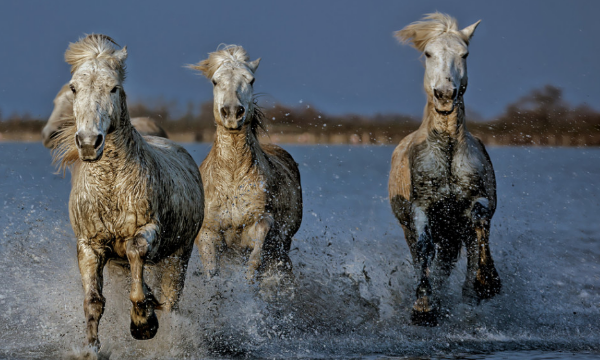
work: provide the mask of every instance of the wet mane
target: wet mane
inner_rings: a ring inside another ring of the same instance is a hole
[[[254,99],[253,104],[252,111],[250,114],[250,128],[254,136],[257,137],[260,130],[266,133],[266,129],[264,123],[265,116],[261,109],[258,105],[256,99]]]
[[[55,145],[52,151],[53,165],[58,165],[57,173],[61,173],[65,174],[66,170],[79,160],[79,157],[76,145],[74,140],[77,129],[75,125],[75,120],[73,116],[70,116],[65,122],[55,137]]]
[[[417,21],[410,24],[401,30],[395,32],[394,35],[401,43],[410,43],[413,47],[422,52],[423,52],[428,42],[435,38],[440,36],[445,33],[453,33],[457,35],[468,44],[469,42],[469,38],[459,31],[456,19],[451,16],[437,12],[434,13],[426,14],[421,21]]]
[[[125,80],[125,66],[118,47],[120,47],[113,39],[108,36],[100,34],[90,34],[75,43],[70,43],[69,47],[65,53],[65,61],[71,65],[71,72],[72,74],[83,64],[89,61],[94,61],[102,62],[111,69],[118,72],[121,81]]]
[[[243,47],[236,45],[226,45],[225,47],[214,52],[209,53],[209,57],[207,59],[203,60],[196,64],[191,64],[186,67],[200,71],[203,75],[209,79],[211,79],[219,67],[226,62],[232,62],[237,63],[241,62],[246,63],[249,61],[249,57]]]

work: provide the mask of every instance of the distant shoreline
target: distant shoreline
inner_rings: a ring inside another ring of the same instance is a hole
[[[563,147],[600,146],[600,113],[585,105],[573,107],[562,99],[562,90],[550,85],[546,85],[508,105],[504,113],[497,118],[484,121],[475,113],[467,112],[466,128],[474,135],[478,137],[488,146],[548,146]],[[264,115],[265,134],[261,135],[261,141],[291,144],[358,144],[395,145],[420,126],[420,119],[405,114],[341,115],[331,115],[323,113],[307,104],[291,107],[281,104],[272,104],[260,107]],[[204,102],[195,109],[194,104],[189,104],[186,114],[175,116],[177,105],[158,102],[153,104],[135,103],[127,105],[132,117],[149,117],[155,120],[174,141],[186,143],[212,143],[214,136],[215,128],[212,102]],[[14,115],[0,120],[0,141],[41,141],[41,131],[47,121],[27,116]]]

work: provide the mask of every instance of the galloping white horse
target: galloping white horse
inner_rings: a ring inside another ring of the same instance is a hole
[[[131,270],[131,335],[137,339],[151,339],[159,329],[155,309],[171,310],[176,307],[184,284],[187,265],[193,249],[194,240],[202,224],[204,208],[202,181],[196,164],[186,150],[169,140],[159,137],[142,137],[130,122],[123,85],[125,70],[126,48],[119,49],[112,39],[104,35],[92,34],[69,46],[64,58],[71,65],[72,79],[68,85],[74,95],[73,108],[75,123],[66,125],[56,138],[55,161],[60,163],[62,168],[72,165],[72,187],[69,204],[70,220],[77,239],[77,252],[84,292],[84,309],[87,325],[87,339],[89,344],[97,350],[100,344],[98,338],[98,325],[104,310],[105,299],[102,294],[103,282],[103,268],[109,260],[127,261]],[[161,281],[162,300],[158,302],[144,280],[143,271],[146,262],[157,264]]]
[[[209,55],[208,59],[190,67],[200,71],[213,82],[214,104],[214,115],[217,126],[216,138],[212,148],[200,167],[205,186],[206,203],[204,223],[196,241],[208,277],[218,273],[219,254],[226,249],[240,253],[249,252],[247,278],[253,279],[273,270],[281,270],[284,274],[291,274],[291,263],[288,256],[293,235],[298,231],[302,218],[302,194],[299,169],[293,158],[279,146],[259,143],[256,132],[261,125],[262,114],[256,105],[253,93],[254,75],[261,59],[250,62],[245,50],[240,46],[231,45]]]
[[[496,207],[496,185],[494,171],[489,157],[482,142],[468,132],[465,122],[463,96],[467,87],[467,71],[466,62],[469,42],[479,22],[460,30],[452,17],[438,13],[433,13],[397,32],[396,36],[403,42],[411,42],[414,47],[425,54],[425,75],[424,84],[428,99],[421,127],[403,139],[393,153],[389,183],[389,194],[392,208],[402,227],[413,258],[419,279],[412,316],[413,323],[425,325],[436,325],[438,312],[438,300],[432,291],[431,276],[438,286],[450,273],[458,257],[462,244],[466,245],[468,260],[467,274],[463,289],[463,296],[468,299],[474,298],[479,299],[491,298],[501,290],[501,284],[491,256],[488,239],[491,219]]]

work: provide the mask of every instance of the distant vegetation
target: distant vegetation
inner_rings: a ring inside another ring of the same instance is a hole
[[[486,121],[470,119],[467,111],[467,126],[471,132],[480,137],[486,144],[495,145],[584,146],[600,146],[600,113],[586,106],[572,107],[562,99],[562,90],[550,85],[535,90],[513,103],[508,105],[504,113],[496,119]],[[353,115],[331,115],[323,113],[309,105],[291,107],[280,104],[263,106],[266,119],[267,135],[264,140],[281,143],[307,143],[396,144],[405,136],[419,126],[420,118],[399,114]],[[144,103],[134,103],[129,106],[131,116],[147,116],[157,119],[173,139],[180,141],[195,141],[212,142],[215,129],[211,101],[200,105],[198,111],[194,111],[194,104],[189,104],[183,115],[176,115],[177,104],[160,102],[151,105]],[[6,140],[37,140],[46,120],[16,115],[0,120],[0,137]]]

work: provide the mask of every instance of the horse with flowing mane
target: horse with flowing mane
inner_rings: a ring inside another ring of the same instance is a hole
[[[87,325],[87,342],[97,351],[100,345],[98,338],[98,325],[104,310],[105,299],[102,294],[103,282],[103,269],[108,261],[127,262],[131,271],[131,335],[137,339],[151,339],[158,330],[157,308],[169,311],[176,308],[184,283],[187,265],[193,249],[194,240],[202,224],[204,211],[203,185],[196,163],[185,149],[164,137],[142,137],[130,122],[124,89],[126,48],[120,48],[109,36],[93,34],[69,45],[64,57],[71,66],[72,78],[68,86],[73,95],[73,107],[74,123],[66,124],[56,138],[54,159],[63,171],[70,166],[72,174],[72,188],[69,203],[70,221],[77,239],[77,252],[84,293],[84,309]],[[157,300],[144,280],[144,264],[156,264],[161,285],[161,303]]]
[[[214,105],[214,116],[217,127],[215,140],[212,148],[200,167],[205,186],[206,205],[204,223],[196,241],[208,277],[216,275],[219,265],[219,257],[226,249],[238,254],[249,253],[247,277],[253,279],[275,270],[275,274],[291,275],[291,262],[288,255],[293,235],[298,231],[302,218],[302,192],[298,167],[291,155],[278,146],[270,144],[260,144],[257,137],[263,115],[256,103],[253,92],[254,74],[261,60],[250,61],[246,51],[240,46],[231,45],[209,54],[209,58],[189,67],[201,71],[213,83]]]
[[[423,325],[437,325],[439,300],[435,293],[449,275],[459,255],[463,243],[467,251],[467,271],[463,289],[463,296],[467,301],[491,298],[501,290],[501,283],[492,259],[489,244],[490,222],[496,208],[496,185],[494,172],[490,158],[482,142],[468,132],[466,125],[463,96],[467,87],[467,67],[468,45],[479,22],[460,30],[455,19],[440,13],[433,13],[395,33],[398,39],[405,43],[409,42],[425,55],[425,77],[424,82],[427,99],[422,123],[418,130],[405,137],[393,152],[389,182],[389,193],[392,209],[402,227],[413,258],[419,281],[412,313],[412,323]]]
[[[42,131],[42,141],[45,147],[52,149],[55,143],[54,139],[58,134],[61,128],[67,124],[72,123],[73,119],[73,94],[70,88],[70,83],[63,85],[53,101],[54,108],[47,122]],[[167,134],[163,128],[153,119],[148,117],[136,117],[131,119],[131,122],[141,135],[147,135],[168,138]]]

